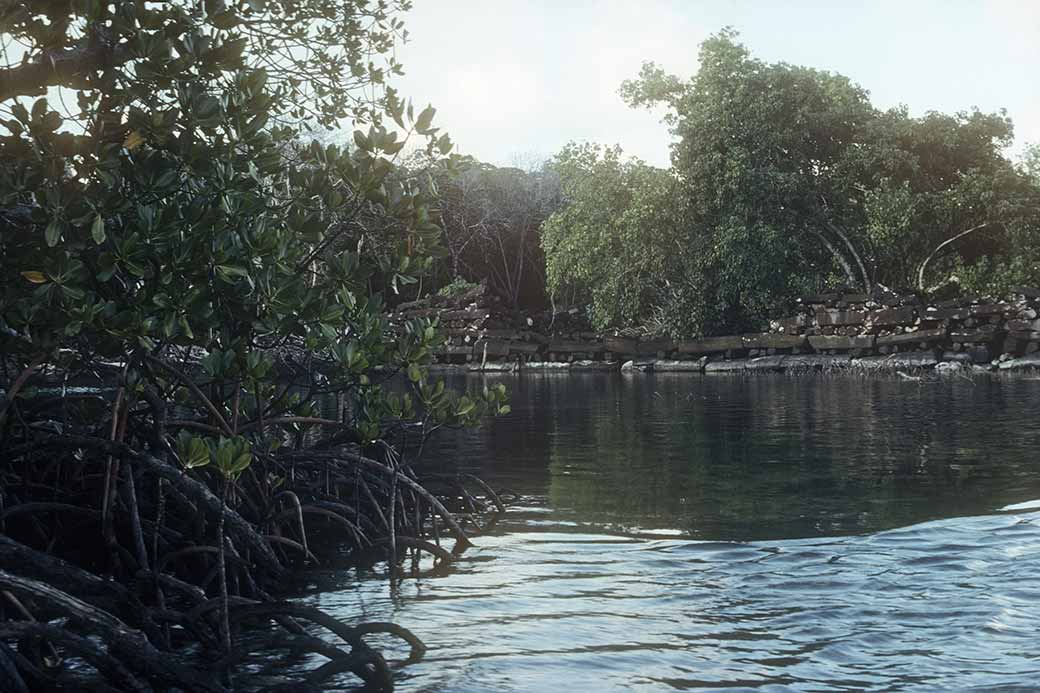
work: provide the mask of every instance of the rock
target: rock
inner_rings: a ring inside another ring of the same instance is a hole
[[[783,370],[784,363],[787,356],[783,355],[776,355],[774,356],[765,356],[751,359],[746,362],[746,369],[750,371],[779,371]]]
[[[833,350],[870,349],[874,347],[875,341],[875,337],[871,335],[855,336],[851,337],[818,335],[808,336],[808,342],[816,351]]]
[[[502,340],[483,339],[477,341],[473,347],[473,354],[482,359],[486,356],[492,358],[508,356],[513,342]]]
[[[910,352],[893,354],[888,356],[881,356],[865,357],[853,360],[852,365],[868,369],[898,368],[913,368],[934,367],[938,362],[934,352],[927,351],[923,352]]]
[[[519,370],[519,363],[510,361],[499,361],[497,362],[488,362],[481,364],[475,363],[468,366],[468,371],[481,372],[514,372]]]
[[[944,374],[951,374],[960,372],[968,368],[968,365],[957,361],[945,361],[936,364],[935,369],[937,373]]]
[[[999,362],[998,367],[1001,371],[1007,371],[1033,369],[1040,369],[1040,353],[1033,353],[1022,357],[1008,359]]]
[[[877,326],[885,326],[908,325],[913,324],[916,318],[916,310],[911,306],[904,306],[872,312],[869,315],[867,320]]]
[[[976,317],[981,316],[999,315],[1005,313],[1011,306],[1005,303],[995,303],[991,304],[980,304],[971,306],[971,314]]]
[[[570,371],[571,363],[562,362],[541,361],[532,361],[524,365],[525,370],[556,371]]]
[[[675,346],[678,353],[700,355],[714,354],[729,351],[742,351],[744,348],[742,340],[740,336],[726,336],[722,337],[709,337],[681,343]]]
[[[816,310],[816,316],[817,324],[821,326],[856,325],[860,325],[864,323],[866,316],[865,311],[845,311],[830,309]]]
[[[754,349],[786,349],[802,347],[805,343],[805,336],[792,336],[779,334],[761,333],[756,334],[745,334],[740,337],[745,348]]]
[[[618,363],[610,361],[576,360],[570,364],[572,371],[602,372],[607,371],[614,371],[618,370]]]
[[[964,352],[950,351],[944,351],[941,357],[943,362],[952,362],[964,364],[969,364],[972,362],[972,358],[970,354]]]
[[[604,346],[607,351],[623,354],[636,354],[638,341],[633,338],[629,338],[613,336],[604,337]]]
[[[1028,299],[1040,299],[1040,288],[1021,286],[1012,287],[1012,293],[1015,294],[1020,295]]]
[[[703,371],[708,360],[707,356],[699,359],[690,361],[672,360],[658,360],[653,363],[653,368],[654,372],[695,372],[699,373]]]
[[[968,307],[953,307],[951,308],[930,308],[926,310],[923,317],[930,320],[964,320],[970,318],[970,311]]]
[[[644,372],[650,372],[654,370],[654,361],[650,361],[644,360],[640,361],[630,360],[621,365],[621,371],[627,373]]]
[[[603,349],[603,344],[599,342],[569,341],[563,340],[553,340],[549,342],[548,350],[555,353],[560,354],[579,352],[599,351]]]
[[[675,347],[674,343],[668,339],[658,339],[649,341],[640,341],[637,345],[637,349],[636,353],[640,355],[655,355],[659,353],[672,351]]]
[[[796,355],[788,356],[784,362],[784,366],[786,370],[805,369],[822,369],[841,368],[848,367],[851,362],[851,357],[847,355],[831,355],[810,354],[806,355]]]
[[[1021,332],[1040,331],[1040,320],[1035,320],[1013,319],[1006,322],[1006,328],[1008,331]]]
[[[743,359],[737,359],[733,360],[710,361],[705,365],[704,373],[720,373],[743,372],[746,368],[747,360]]]
[[[946,338],[946,331],[942,328],[930,330],[920,330],[899,334],[879,337],[875,340],[878,346],[885,346],[905,344],[911,344],[917,342],[927,342],[938,341]]]

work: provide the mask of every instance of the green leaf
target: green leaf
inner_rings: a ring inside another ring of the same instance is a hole
[[[421,134],[426,132],[430,128],[436,109],[429,105],[419,115],[416,121],[415,126],[416,130]]]
[[[97,245],[101,245],[106,240],[105,223],[101,215],[97,214],[93,222],[91,229],[91,234],[93,239]]]
[[[45,239],[46,243],[49,247],[53,247],[57,245],[60,239],[62,232],[62,224],[59,219],[55,218],[48,225],[45,230]]]

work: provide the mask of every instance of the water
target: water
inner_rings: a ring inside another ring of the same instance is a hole
[[[431,648],[424,662],[402,670],[397,681],[401,691],[642,691],[715,689],[797,691],[868,690],[1040,690],[1040,506],[1029,502],[1040,498],[1040,381],[991,378],[914,382],[888,378],[639,376],[633,378],[592,375],[500,376],[513,393],[513,413],[480,430],[448,434],[428,449],[427,465],[476,473],[523,496],[493,535],[479,538],[451,575],[404,584],[392,594],[383,582],[344,575],[338,587],[313,596],[311,601],[348,619],[394,620],[418,633]],[[455,384],[480,386],[476,377]]]

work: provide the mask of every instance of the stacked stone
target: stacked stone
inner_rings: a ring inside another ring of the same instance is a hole
[[[1004,369],[1040,367],[1040,289],[1018,287],[1008,301],[972,296],[925,305],[914,292],[880,291],[870,295],[842,289],[804,297],[795,316],[771,321],[767,332],[702,338],[678,343],[662,338],[650,339],[633,330],[616,330],[608,334],[593,332],[582,314],[573,311],[532,316],[513,314],[482,294],[450,299],[437,298],[400,305],[391,318],[400,329],[409,318],[439,316],[447,339],[436,355],[442,363],[469,364],[468,368],[506,370],[520,366],[556,370],[609,370],[623,362],[636,370],[713,372],[844,367],[919,367],[973,365]]]
[[[871,350],[875,342],[866,327],[871,312],[881,307],[873,297],[866,294],[841,290],[833,292],[811,295],[801,298],[800,303],[807,324],[804,330],[809,345],[814,352],[824,355],[860,355]]]
[[[411,319],[439,317],[445,341],[435,352],[435,358],[441,363],[467,363],[485,356],[497,359],[525,351],[523,331],[517,324],[517,317],[503,307],[495,297],[487,293],[482,285],[459,297],[434,296],[424,299],[400,304],[388,317],[394,331],[403,331],[405,323]]]
[[[1005,333],[1002,352],[1011,356],[1025,356],[1040,353],[1040,289],[1029,287],[1015,287],[1012,291],[1011,301],[1006,311]]]

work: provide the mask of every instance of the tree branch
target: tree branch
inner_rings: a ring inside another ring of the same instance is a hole
[[[986,221],[959,233],[939,244],[925,259],[918,268],[917,285],[919,290],[925,290],[925,285],[924,276],[928,265],[943,249],[957,240],[971,233],[999,222]]]

